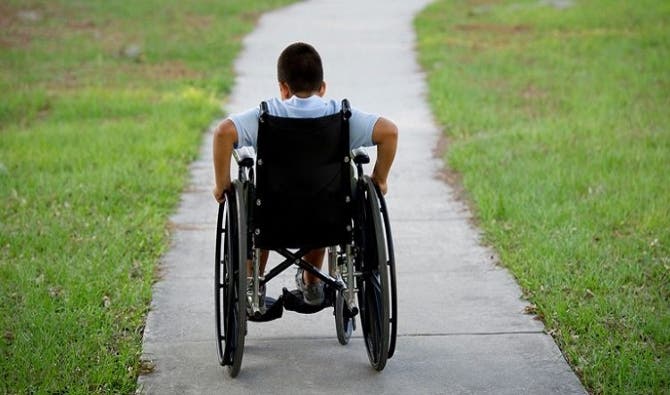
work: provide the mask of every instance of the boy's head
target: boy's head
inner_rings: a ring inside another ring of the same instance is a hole
[[[323,71],[321,59],[317,51],[309,44],[299,42],[290,45],[283,50],[278,59],[277,66],[277,74],[281,92],[285,99],[294,94],[308,96],[316,93],[322,95],[325,91],[325,84],[323,80]]]

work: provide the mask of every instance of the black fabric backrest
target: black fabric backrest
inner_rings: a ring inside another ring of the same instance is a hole
[[[285,118],[263,114],[259,120],[256,193],[252,219],[257,247],[266,249],[287,248],[313,248],[346,243],[350,237],[348,227],[351,223],[350,205],[351,187],[351,167],[349,163],[349,133],[348,122],[340,112],[326,117],[305,119]]]

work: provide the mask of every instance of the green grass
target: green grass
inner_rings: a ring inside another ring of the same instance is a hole
[[[670,393],[670,141],[670,3],[652,0],[640,1],[576,0],[570,8],[560,9],[539,1],[441,1],[427,8],[416,20],[421,62],[428,74],[432,107],[450,143],[444,158],[458,174],[488,241],[497,249],[502,263],[512,271],[585,386],[593,393]]]
[[[233,82],[232,62],[240,46],[240,38],[251,29],[259,11],[290,2],[286,0],[248,2],[243,0],[163,1],[25,1],[11,0],[0,4],[0,393],[134,393],[140,368],[141,338],[157,260],[168,245],[167,217],[174,209],[186,180],[188,162],[194,159],[205,128],[219,113],[219,103]],[[141,47],[141,56],[123,56],[124,48],[134,45]]]

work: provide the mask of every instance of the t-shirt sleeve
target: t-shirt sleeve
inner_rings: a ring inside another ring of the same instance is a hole
[[[372,141],[372,133],[375,124],[379,118],[379,115],[367,113],[353,108],[351,108],[352,114],[349,120],[350,130],[350,149],[357,148],[363,146],[367,147],[375,145]]]
[[[237,132],[238,138],[235,148],[250,146],[256,148],[257,146],[258,126],[259,108],[252,108],[246,111],[230,115],[228,118],[232,121],[235,126]]]

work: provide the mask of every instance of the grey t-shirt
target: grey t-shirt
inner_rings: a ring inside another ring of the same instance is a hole
[[[301,98],[294,96],[286,100],[282,100],[275,98],[266,101],[269,113],[274,116],[294,118],[316,118],[334,114],[340,111],[341,103],[331,99],[325,99],[317,95],[306,98]],[[352,114],[349,120],[350,130],[350,148],[352,149],[363,146],[373,146],[372,133],[375,123],[379,119],[378,115],[368,113],[352,108]],[[258,125],[258,120],[260,109],[256,107],[240,113],[230,115],[229,119],[234,123],[238,136],[237,148],[248,146],[257,147]]]

